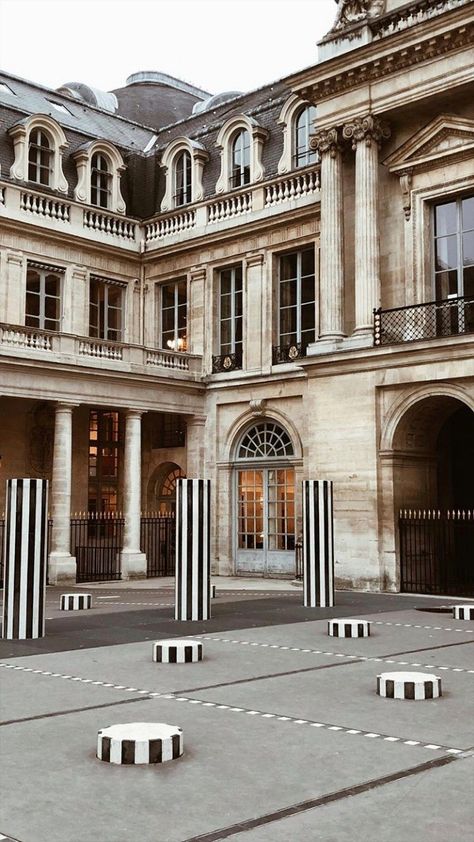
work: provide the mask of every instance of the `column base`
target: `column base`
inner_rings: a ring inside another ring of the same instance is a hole
[[[347,337],[344,343],[344,347],[349,350],[352,349],[359,349],[363,348],[374,347],[374,337],[373,328],[364,329],[357,330],[349,337]]]
[[[327,354],[340,351],[342,349],[347,338],[344,334],[337,335],[325,336],[318,339],[314,342],[309,344],[307,347],[307,356],[310,356],[323,354]]]
[[[138,551],[123,550],[120,554],[121,570],[121,579],[124,581],[135,579],[143,579],[147,577],[147,561],[146,554]]]
[[[77,571],[76,558],[69,554],[53,552],[48,556],[48,584],[52,585],[75,584],[76,582]]]

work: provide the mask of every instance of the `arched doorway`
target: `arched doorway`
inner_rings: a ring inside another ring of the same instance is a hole
[[[393,465],[394,498],[397,515],[400,509],[399,534],[400,585],[402,591],[459,595],[474,595],[474,485],[474,411],[460,400],[451,395],[439,395],[424,398],[410,406],[397,424],[393,440],[394,459]]]
[[[236,572],[241,575],[246,573],[263,575],[290,574],[294,568],[295,526],[295,489],[294,446],[288,433],[277,421],[263,420],[250,427],[240,436],[235,452],[236,523]]]
[[[186,474],[177,464],[170,462],[166,462],[157,467],[152,475],[148,484],[147,503],[148,511],[157,513],[162,516],[171,515],[175,515],[176,503],[176,483],[179,478],[185,478]]]

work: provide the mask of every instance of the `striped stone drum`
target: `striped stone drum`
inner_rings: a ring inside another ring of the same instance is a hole
[[[328,621],[328,636],[347,638],[358,638],[370,636],[370,622],[356,619],[347,619],[332,619]]]
[[[188,663],[201,661],[203,650],[202,643],[198,641],[186,639],[180,640],[164,640],[153,643],[152,656],[154,662],[161,663]]]
[[[62,594],[60,598],[60,610],[79,610],[90,609],[92,606],[92,594]]]
[[[332,607],[334,603],[334,540],[333,517],[333,485],[331,481],[323,480],[304,480],[303,486],[303,580],[304,607]]]
[[[207,620],[211,617],[210,601],[210,481],[206,479],[178,479],[176,486],[176,565],[175,588],[175,619],[183,621]]]
[[[474,604],[469,604],[459,605],[453,606],[453,618],[459,620],[469,620],[474,621]]]
[[[97,738],[97,759],[119,765],[144,765],[161,763],[179,758],[183,753],[183,735],[180,727],[163,723],[134,722],[123,724],[117,724],[99,730]]]
[[[377,676],[377,694],[383,697],[387,698],[407,700],[427,700],[442,697],[441,678],[433,674],[429,674],[414,672],[390,672],[388,673],[383,673]]]
[[[18,478],[8,480],[6,486],[6,504],[4,554],[4,577],[3,638],[11,640],[41,638],[45,633],[45,617],[44,613],[47,561],[48,495],[48,481],[40,479]]]

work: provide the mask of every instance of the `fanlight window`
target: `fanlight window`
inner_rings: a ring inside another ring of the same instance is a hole
[[[28,180],[40,184],[48,186],[50,183],[54,151],[50,140],[47,134],[41,129],[33,129],[30,134],[28,152]]]
[[[91,166],[91,204],[99,207],[110,208],[110,200],[112,189],[112,176],[108,159],[101,153],[96,153],[92,155]]]
[[[288,434],[282,427],[275,423],[271,422],[263,422],[254,426],[244,434],[238,449],[238,459],[243,460],[248,459],[281,458],[294,456],[294,449],[290,438]]]
[[[178,466],[172,470],[167,475],[163,481],[160,492],[160,497],[175,497],[176,493],[176,486],[178,478],[185,478],[185,474]]]

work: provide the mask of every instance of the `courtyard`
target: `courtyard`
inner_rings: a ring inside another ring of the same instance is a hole
[[[228,838],[236,842],[325,842],[439,840],[450,838],[474,839],[472,798],[474,762],[473,695],[474,669],[474,622],[454,620],[448,607],[461,600],[410,595],[337,591],[335,608],[303,608],[301,589],[281,580],[241,580],[217,576],[210,621],[175,622],[172,579],[75,586],[70,592],[93,593],[90,611],[59,611],[60,588],[47,587],[46,636],[39,640],[0,641],[1,696],[2,798],[0,838],[22,842],[210,842]],[[156,766],[117,766],[99,761],[95,755],[98,730],[113,723],[164,722],[183,728],[185,754],[177,760]],[[376,675],[396,670],[434,673],[442,678],[442,698],[417,702],[385,699],[376,695]],[[203,661],[189,664],[156,664],[151,659],[152,641],[187,636],[202,641]],[[328,617],[355,617],[371,621],[371,636],[360,640],[328,637]]]

